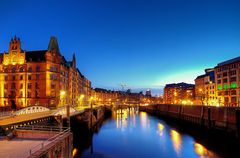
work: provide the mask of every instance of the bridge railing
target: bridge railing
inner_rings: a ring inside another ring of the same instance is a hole
[[[63,138],[68,135],[69,135],[70,131],[70,128],[64,127],[54,127],[45,126],[39,127],[41,126],[35,126],[34,128],[30,127],[18,128],[20,130],[39,130],[43,129],[49,131],[60,132],[55,135],[49,138],[48,139],[43,141],[37,145],[32,147],[27,151],[21,154],[20,157],[30,157],[37,153],[38,151],[40,155],[38,156],[41,156],[41,153],[45,153],[47,150],[46,148],[44,152],[44,148],[49,145],[51,145],[53,146]],[[48,129],[46,128],[48,127]],[[42,152],[39,152],[40,151]]]
[[[70,128],[66,127],[62,127],[54,126],[38,126],[30,125],[32,126],[27,126],[17,127],[16,130],[30,130],[34,131],[32,130],[43,131],[48,131],[59,132],[64,131]]]
[[[15,116],[14,112],[10,111],[6,111],[8,112],[0,112],[0,120],[5,118],[8,117]]]

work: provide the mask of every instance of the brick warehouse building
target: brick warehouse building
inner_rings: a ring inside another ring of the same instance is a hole
[[[0,54],[0,107],[20,108],[35,105],[39,105],[49,107],[53,107],[62,106],[66,104],[74,105],[78,105],[80,96],[84,96],[84,100],[88,101],[91,91],[91,83],[88,79],[84,77],[76,66],[76,62],[75,53],[73,56],[72,61],[67,61],[61,54],[59,49],[57,40],[55,37],[51,37],[48,48],[47,50],[25,51],[21,49],[21,42],[19,38],[14,37],[10,42],[9,47],[9,51]]]

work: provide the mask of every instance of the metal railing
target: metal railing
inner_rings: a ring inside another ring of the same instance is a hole
[[[27,126],[17,127],[16,130],[30,130],[34,131],[32,130],[41,131],[48,131],[57,132],[61,132],[66,130],[70,128],[66,127],[62,127],[54,126],[38,126],[30,125],[32,126]]]
[[[51,137],[46,140],[43,141],[37,145],[32,147],[25,152],[18,156],[21,158],[26,158],[32,156],[37,152],[44,149],[47,145],[51,145],[53,146],[63,138],[69,134],[70,132],[70,128],[66,127],[57,127],[41,126],[36,126],[32,127],[29,126],[25,127],[21,127],[16,129],[23,130],[41,130],[43,129],[45,131],[60,132],[55,135]],[[47,152],[48,149],[46,149],[46,151],[42,151],[43,153],[45,152]],[[42,153],[38,153],[41,155]],[[46,128],[48,127],[48,129]]]
[[[15,116],[15,113],[12,111],[8,111],[6,112],[0,112],[0,120],[5,118]]]

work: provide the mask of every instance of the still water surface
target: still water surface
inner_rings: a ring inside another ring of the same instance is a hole
[[[209,150],[201,144],[195,141],[190,135],[182,134],[179,131],[165,123],[164,121],[160,119],[150,115],[145,112],[139,112],[135,109],[125,109],[121,111],[119,110],[113,112],[112,118],[106,121],[102,126],[99,132],[93,135],[92,143],[92,147],[84,151],[81,157],[84,158],[92,157],[99,158],[172,158],[179,157],[181,158],[218,157],[217,154]]]

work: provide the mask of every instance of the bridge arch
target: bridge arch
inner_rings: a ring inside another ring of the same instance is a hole
[[[22,109],[15,112],[15,115],[20,115],[29,114],[41,112],[49,111],[50,109],[47,108],[42,106],[30,106],[32,107],[27,107]]]

